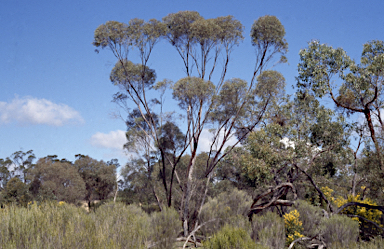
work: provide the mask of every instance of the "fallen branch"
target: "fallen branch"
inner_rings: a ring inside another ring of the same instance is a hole
[[[293,241],[288,248],[288,249],[292,249],[295,243],[297,243],[303,241],[311,241],[315,239],[317,240],[316,243],[313,243],[309,245],[307,245],[307,248],[313,248],[317,247],[317,249],[321,249],[326,248],[326,244],[322,241],[321,236],[321,234],[319,234],[311,238],[307,237],[301,237]]]
[[[287,194],[289,189],[291,189],[294,195],[294,200],[298,199],[297,198],[296,190],[293,184],[288,182],[279,185],[273,188],[271,188],[266,191],[262,194],[256,197],[253,202],[249,211],[248,214],[249,220],[253,216],[251,215],[256,214],[269,207],[276,206],[292,206],[294,203],[294,201],[278,199]],[[273,197],[267,202],[262,203],[257,205],[256,204],[260,199],[273,193]]]
[[[288,249],[292,249],[295,243],[302,241],[309,240],[311,240],[311,238],[307,237],[301,237],[297,239],[292,242],[288,248]]]
[[[207,221],[196,227],[195,228],[188,236],[185,241],[184,246],[183,244],[183,249],[185,249],[186,246],[189,241],[194,234],[202,227],[208,223],[212,222],[213,221],[217,220],[216,218],[214,219],[210,219],[212,220]],[[194,242],[193,240],[193,242],[195,245],[196,246],[198,242]]]
[[[336,212],[336,214],[338,214],[344,209],[350,206],[358,206],[370,209],[375,209],[380,211],[384,213],[384,206],[379,206],[373,205],[357,202],[350,202],[341,206]]]

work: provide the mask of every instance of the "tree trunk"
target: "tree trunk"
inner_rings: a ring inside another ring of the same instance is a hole
[[[375,135],[375,132],[371,116],[370,108],[369,110],[367,106],[364,110],[364,114],[366,118],[370,132],[372,140],[373,141],[375,146],[376,152],[381,170],[384,172],[384,167],[382,161],[380,146],[379,145]]]

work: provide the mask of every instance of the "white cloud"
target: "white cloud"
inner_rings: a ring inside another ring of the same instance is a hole
[[[209,152],[213,139],[214,135],[207,129],[204,129],[201,134],[199,143],[199,147],[198,149],[203,152]],[[236,137],[232,135],[226,143],[223,149],[228,148],[226,147],[231,146],[233,145],[238,141]],[[218,141],[217,145],[219,145],[220,146],[223,140],[223,132],[220,132]],[[213,149],[219,149],[214,146]]]
[[[43,124],[55,126],[61,126],[68,123],[83,123],[84,121],[80,114],[75,110],[68,106],[64,104],[57,104],[45,99],[39,99],[31,97],[24,97],[20,98],[16,96],[13,100],[8,103],[0,101],[0,124],[15,122],[22,124]]]
[[[112,131],[108,133],[104,133],[98,132],[91,136],[90,140],[90,144],[95,147],[103,149],[107,149],[103,155],[104,157],[109,158],[118,158],[123,161],[127,158],[128,155],[126,151],[124,151],[123,147],[126,142],[126,140],[125,131],[121,130],[115,130],[117,131]]]
[[[126,138],[125,131],[121,130],[115,130],[117,131],[112,131],[106,134],[106,133],[97,132],[96,134],[92,135],[91,139],[90,140],[91,145],[101,148],[106,148],[118,150],[123,150],[123,146],[126,142]]]

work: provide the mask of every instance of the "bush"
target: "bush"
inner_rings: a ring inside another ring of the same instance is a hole
[[[308,237],[312,237],[319,233],[319,228],[321,221],[323,217],[323,212],[321,208],[312,205],[306,201],[302,200],[297,200],[295,204],[295,209],[299,212],[300,216],[299,218],[302,223],[303,233],[305,235]]]
[[[160,212],[152,213],[151,220],[151,237],[155,246],[150,248],[167,249],[172,248],[176,241],[178,234],[181,230],[181,225],[178,214],[174,209],[170,208],[165,208]]]
[[[333,244],[332,249],[380,249],[384,248],[384,240],[380,237],[376,237],[369,242],[365,242],[365,241],[357,243],[358,242],[352,242],[348,244],[344,244],[340,243],[337,242]]]
[[[302,233],[303,231],[302,222],[300,219],[300,213],[295,209],[287,213],[283,216],[284,218],[285,228],[287,236],[286,243],[287,247],[289,245],[295,240],[301,237],[305,237]]]
[[[230,224],[250,231],[251,228],[246,215],[252,203],[252,198],[245,192],[234,188],[231,192],[222,193],[218,196],[214,198],[210,198],[207,203],[205,203],[200,214],[199,219],[199,224],[204,224],[202,223],[210,221],[201,228],[201,232],[206,236],[212,235],[218,231],[226,224]]]
[[[225,225],[223,228],[210,239],[204,242],[203,245],[205,249],[268,249],[261,245],[257,245],[251,238],[249,234],[243,229],[234,227],[230,227],[229,225]]]
[[[276,214],[271,212],[267,212],[267,213],[261,216],[253,216],[252,225],[252,239],[258,243],[267,247],[277,249],[284,248],[285,242],[285,231],[284,220]]]
[[[359,234],[359,226],[358,222],[351,219],[347,217],[339,215],[333,215],[330,219],[323,218],[320,226],[325,242],[328,247],[332,248],[331,246],[335,243],[340,243],[344,246],[357,241]]]

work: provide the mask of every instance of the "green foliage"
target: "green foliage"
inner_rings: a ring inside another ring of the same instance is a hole
[[[22,206],[26,206],[29,201],[31,200],[31,196],[28,189],[28,186],[24,183],[18,178],[17,177],[13,177],[8,181],[2,194],[2,198],[5,203],[10,203],[19,204]]]
[[[163,208],[162,212],[156,212],[152,213],[150,221],[151,226],[151,230],[150,237],[154,246],[153,248],[160,249],[164,249],[173,248],[176,241],[176,239],[182,228],[177,211],[172,208]]]
[[[236,78],[225,81],[220,90],[219,95],[215,97],[214,102],[215,100],[215,106],[214,110],[211,115],[212,115],[212,119],[217,121],[221,123],[230,117],[237,113],[243,101],[250,97],[248,94],[248,86],[247,82],[241,79]],[[244,116],[246,110],[243,108],[238,115],[241,117]]]
[[[263,249],[267,247],[258,245],[253,241],[248,233],[244,229],[233,227],[226,225],[218,232],[211,238],[203,243],[204,248],[209,249]]]
[[[47,158],[43,158],[38,160],[35,167],[29,171],[28,175],[32,181],[32,190],[34,197],[40,201],[42,200],[53,199],[71,203],[75,203],[85,197],[85,184],[83,180],[80,176],[76,168],[72,164],[68,162],[54,161]]]
[[[156,75],[155,70],[149,68],[140,64],[134,64],[133,62],[124,60],[125,61],[118,61],[112,70],[110,75],[110,79],[113,84],[117,85],[128,92],[133,91],[137,91],[140,95],[144,88],[150,87],[154,84],[156,79]]]
[[[266,15],[257,19],[252,26],[251,33],[252,45],[256,47],[262,57],[262,61],[268,62],[275,53],[280,53],[282,56],[279,62],[286,62],[286,58],[284,55],[288,50],[288,44],[285,39],[285,31],[284,27],[281,23],[277,17],[273,16]],[[266,53],[269,52],[269,54]]]
[[[200,106],[209,101],[213,94],[215,89],[215,85],[212,82],[203,80],[203,79],[196,77],[188,77],[178,80],[173,87],[173,97],[179,102],[179,106],[186,111],[189,108],[196,112]]]
[[[258,84],[256,85],[255,94],[259,96],[262,100],[263,98],[267,99],[271,97],[271,96],[276,99],[280,99],[283,96],[285,88],[285,79],[282,74],[276,71],[270,70],[266,70],[261,73],[257,78],[257,80]]]
[[[182,46],[186,43],[191,43],[193,37],[190,32],[192,23],[202,18],[198,12],[194,11],[180,11],[180,12],[169,14],[163,18],[163,22],[165,23],[168,28],[167,33],[167,37],[173,45],[177,47]]]
[[[332,249],[379,249],[384,248],[384,241],[380,236],[375,238],[368,242],[366,241],[355,242],[345,243],[344,244],[342,243],[336,242],[332,244]]]
[[[320,229],[325,241],[328,246],[332,248],[333,243],[337,242],[343,244],[348,244],[352,242],[356,242],[358,238],[359,234],[359,226],[358,222],[353,220],[348,217],[339,215],[334,215],[327,219],[328,218],[323,219],[320,225]]]
[[[98,161],[89,157],[90,156],[77,155],[77,159],[74,163],[74,167],[77,169],[78,173],[83,180],[84,181],[86,190],[85,195],[85,200],[89,201],[97,199],[102,200],[107,198],[108,194],[110,194],[116,186],[116,165],[112,164],[108,164],[103,161]]]
[[[251,32],[252,41],[253,45],[265,44],[269,44],[274,45],[282,49],[286,48],[287,44],[284,38],[285,34],[285,30],[283,26],[277,17],[273,16],[266,15],[266,16],[261,17],[256,21],[254,23],[252,27]]]
[[[258,243],[267,247],[268,248],[280,249],[284,248],[286,239],[285,232],[284,220],[276,214],[271,212],[268,212],[261,216],[252,216],[252,239]]]

